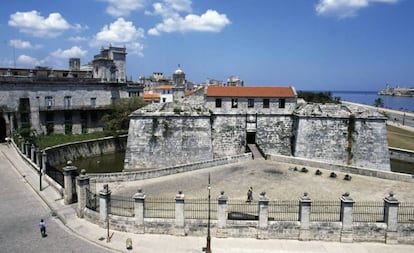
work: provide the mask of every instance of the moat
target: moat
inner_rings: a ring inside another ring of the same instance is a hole
[[[125,153],[121,152],[99,156],[84,158],[73,161],[74,165],[80,169],[85,169],[89,173],[100,173],[121,172],[123,169]],[[414,174],[414,163],[409,163],[402,161],[391,159],[391,172],[397,172],[410,174]],[[66,165],[58,165],[57,168],[62,168]]]

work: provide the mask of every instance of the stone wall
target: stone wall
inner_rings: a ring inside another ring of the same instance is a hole
[[[245,154],[229,157],[219,158],[208,161],[204,161],[181,165],[169,166],[163,168],[157,169],[146,170],[136,171],[127,171],[119,173],[95,173],[87,174],[95,179],[97,183],[125,182],[131,181],[142,180],[180,173],[201,169],[209,168],[222,165],[241,162],[253,159],[251,153],[247,153]]]
[[[326,105],[318,104],[306,104],[295,111],[294,134],[293,143],[294,149],[293,155],[296,157],[307,158],[331,163],[356,166],[359,167],[374,168],[378,170],[389,171],[391,170],[388,148],[387,133],[385,119],[376,112],[354,108],[350,106],[331,104]]]
[[[215,114],[211,116],[211,131],[212,139],[213,155],[215,158],[227,156],[231,156],[244,153],[246,145],[246,115],[230,114],[232,115],[217,115]]]
[[[389,150],[390,158],[398,160],[407,162],[414,163],[414,151],[410,150],[401,149],[397,148],[389,148]]]
[[[343,165],[344,164],[329,163],[327,162],[303,158],[273,154],[266,154],[266,158],[269,160],[285,163],[289,163],[298,165],[331,170],[335,171],[339,171],[345,173],[357,174],[362,175],[387,179],[408,182],[414,182],[414,177],[409,174],[399,173],[388,171],[383,171],[374,169]]]
[[[127,135],[116,137],[108,137],[92,140],[77,142],[69,143],[61,145],[51,147],[44,150],[47,154],[47,160],[49,164],[53,166],[59,164],[64,164],[68,161],[72,161],[80,158],[87,157],[98,156],[103,154],[107,154],[124,151],[125,150]]]
[[[263,153],[267,153],[287,155],[291,155],[292,146],[291,140],[292,134],[293,120],[291,115],[258,115],[257,118],[256,139],[256,143],[262,151]]]
[[[212,151],[210,121],[210,116],[202,116],[192,117],[174,113],[172,114],[156,114],[131,118],[124,166],[125,170],[139,170],[166,167],[166,166],[184,164],[202,161],[213,160]]]

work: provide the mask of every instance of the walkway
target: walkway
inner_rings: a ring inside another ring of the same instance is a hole
[[[181,253],[191,253],[202,252],[201,248],[205,246],[207,240],[203,237],[180,237],[165,235],[134,234],[115,231],[110,243],[106,241],[106,230],[76,217],[75,211],[76,205],[64,206],[62,198],[43,181],[44,190],[39,193],[39,176],[19,156],[15,149],[0,143],[0,170],[2,174],[1,183],[3,187],[0,197],[1,203],[0,216],[0,243],[2,252],[105,252],[104,248],[119,252],[160,253],[164,252]],[[345,243],[316,241],[304,242],[293,240],[261,240],[241,238],[232,238],[220,239],[212,237],[212,252],[217,253],[295,253],[303,252],[316,253],[343,253],[347,252],[364,253],[409,253],[414,252],[414,245],[388,245],[381,243]],[[41,238],[37,226],[39,217],[45,217],[48,225],[48,238]],[[127,238],[131,238],[133,243],[133,250],[126,250],[125,243]]]

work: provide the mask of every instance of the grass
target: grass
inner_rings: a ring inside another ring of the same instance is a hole
[[[389,125],[387,125],[387,135],[389,146],[392,147],[410,150],[414,150],[414,133],[410,131],[404,129]]]
[[[36,144],[34,144],[42,149],[53,146],[61,144],[74,142],[88,140],[100,138],[108,136],[112,135],[111,134],[106,132],[95,132],[91,133],[75,135],[54,134],[50,135],[43,135],[36,138]]]

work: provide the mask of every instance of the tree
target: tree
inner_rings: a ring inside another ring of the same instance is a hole
[[[134,111],[147,105],[147,103],[140,97],[132,97],[130,98],[121,98],[114,101],[111,107],[110,112],[104,115],[101,120],[103,122],[106,131],[110,131],[115,133],[120,132],[127,131],[129,127],[129,115]]]
[[[298,91],[298,93],[297,93],[299,98],[303,98],[306,102],[317,103],[336,103],[336,104],[340,103],[340,97],[332,97],[332,93],[328,91],[326,92],[321,92],[303,91]]]

